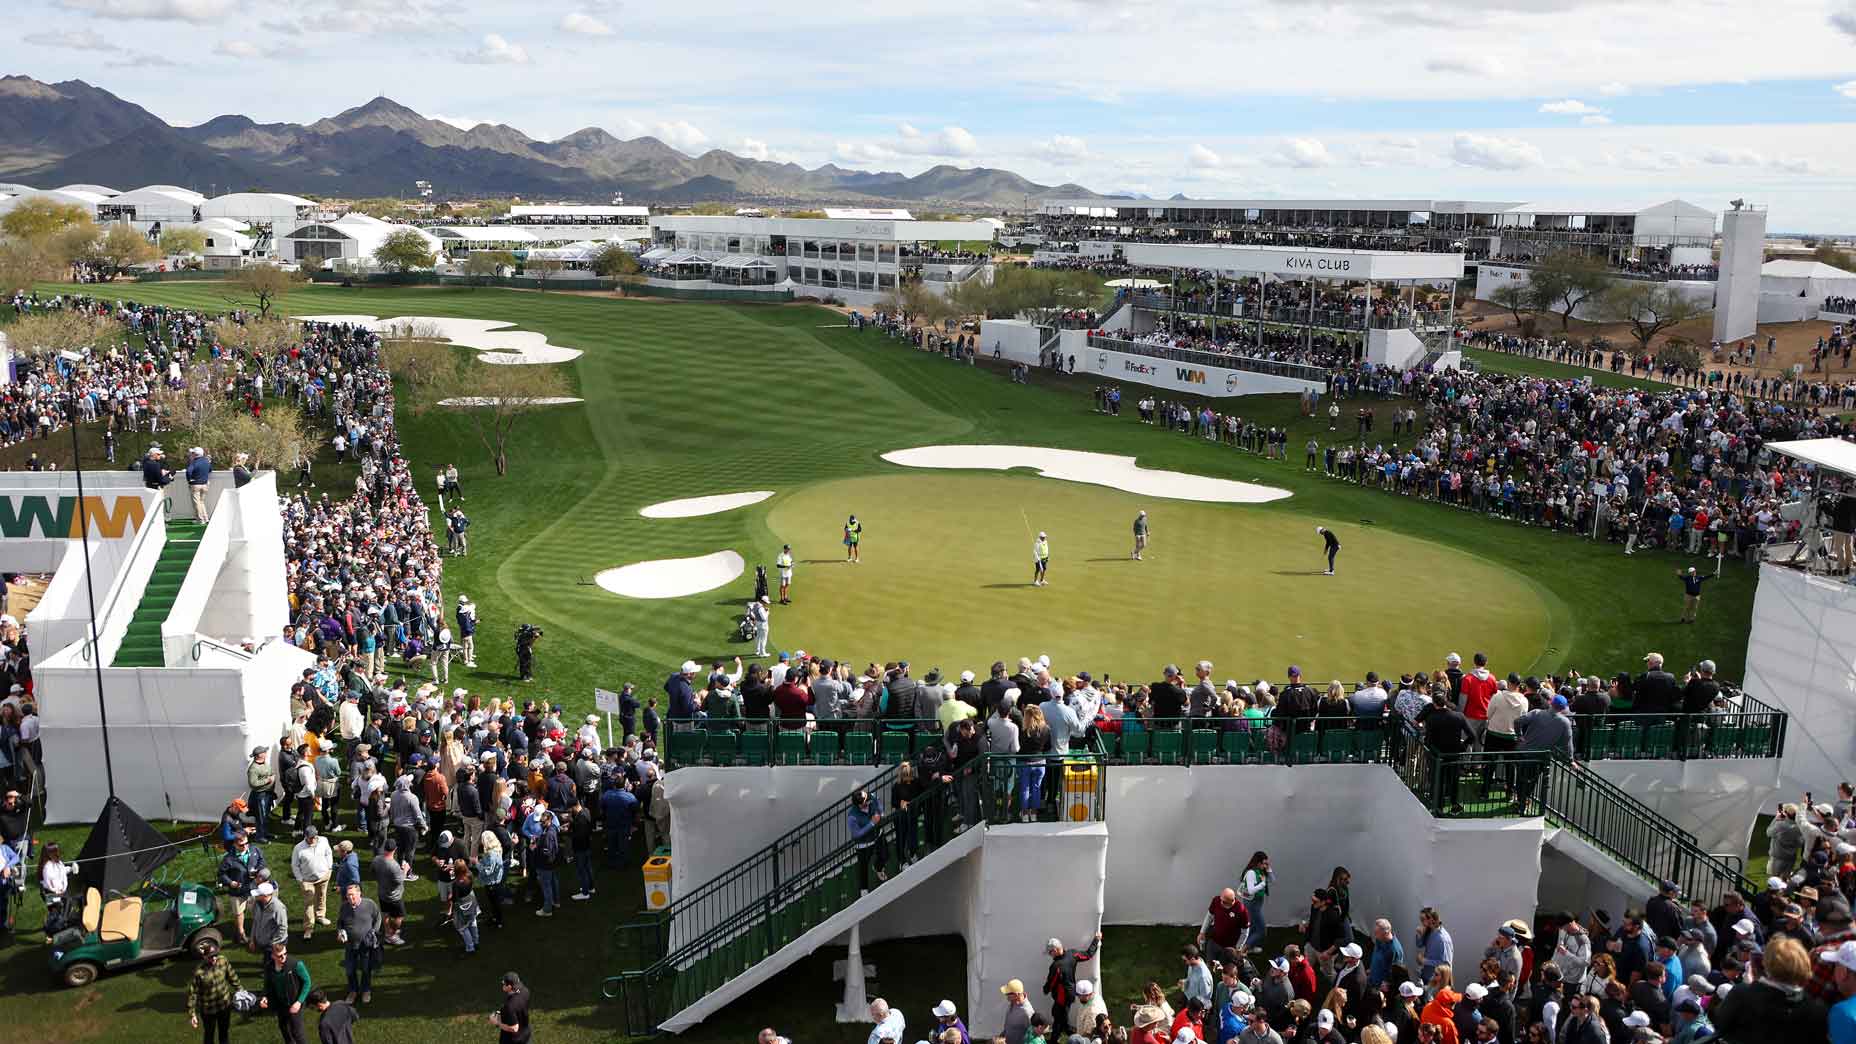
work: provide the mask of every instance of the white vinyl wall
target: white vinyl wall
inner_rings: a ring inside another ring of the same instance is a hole
[[[1838,782],[1851,779],[1856,761],[1856,587],[1768,563],[1761,567],[1746,655],[1746,690],[1790,715],[1779,785],[1785,795],[1796,795],[1807,789],[1818,795],[1832,795]]]

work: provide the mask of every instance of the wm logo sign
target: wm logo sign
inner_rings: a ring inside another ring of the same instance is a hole
[[[120,495],[107,505],[102,497],[86,496],[80,513],[77,497],[70,496],[49,497],[41,495],[0,495],[0,539],[36,538],[40,539],[77,538],[82,536],[81,518],[88,516],[93,536],[114,539],[138,531],[144,519],[144,507],[141,497],[134,495]]]
[[[1176,377],[1180,382],[1202,384],[1206,383],[1206,375],[1204,371],[1186,368],[1176,368]]]

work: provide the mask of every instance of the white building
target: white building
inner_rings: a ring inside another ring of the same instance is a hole
[[[198,223],[201,218],[200,208],[208,200],[204,195],[174,185],[150,185],[114,196],[96,205],[96,219],[99,224],[126,222],[143,232],[151,232],[158,226],[164,229],[173,226]]]
[[[1825,313],[1841,318],[1856,312],[1856,305],[1826,309],[1826,299],[1832,297],[1856,301],[1856,274],[1819,262],[1807,260],[1775,260],[1764,263],[1760,270],[1759,322],[1789,322],[1816,318]]]
[[[324,212],[319,205],[309,199],[289,194],[265,192],[242,192],[213,197],[202,204],[200,211],[201,219],[217,217],[231,218],[251,227],[279,233],[316,219]]]
[[[11,187],[24,190],[0,200],[0,214],[4,214],[19,205],[33,199],[42,199],[53,203],[75,205],[84,209],[86,213],[94,219],[99,205],[108,200],[110,196],[77,186],[41,190],[17,185]]]
[[[324,262],[334,262],[336,267],[364,271],[374,268],[373,254],[388,237],[403,230],[413,231],[423,238],[434,255],[443,257],[444,243],[428,230],[391,223],[361,213],[351,213],[332,220],[319,220],[295,227],[278,238],[278,254],[281,260],[321,267]]]
[[[768,218],[733,216],[661,215],[651,217],[652,247],[641,256],[650,283],[687,288],[791,288],[802,295],[837,297],[853,307],[868,308],[904,280],[917,278],[940,293],[969,278],[984,277],[991,270],[988,255],[949,253],[955,243],[993,242],[993,227],[980,221],[917,221],[910,218]]]

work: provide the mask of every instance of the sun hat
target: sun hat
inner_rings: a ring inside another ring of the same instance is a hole
[[[1023,982],[1017,978],[1009,980],[999,988],[1001,994],[1010,994],[1014,993],[1021,994],[1025,994],[1025,987]]]

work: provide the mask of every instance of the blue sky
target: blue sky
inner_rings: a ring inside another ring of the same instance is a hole
[[[690,153],[718,147],[753,157],[916,172],[938,163],[1007,167],[1045,184],[1073,181],[1097,190],[1208,197],[1330,196],[1476,198],[1621,204],[1680,196],[1716,209],[1735,196],[1770,205],[1773,228],[1856,234],[1856,0],[1686,0],[1677,11],[1664,0],[1161,0],[947,0],[931,5],[818,2],[800,8],[739,0],[671,4],[576,0],[546,7],[460,0],[14,0],[24,30],[10,70],[49,80],[83,78],[184,125],[236,110],[259,120],[311,121],[380,94],[461,125],[490,120],[548,139],[591,124],[625,137],[651,133]]]

